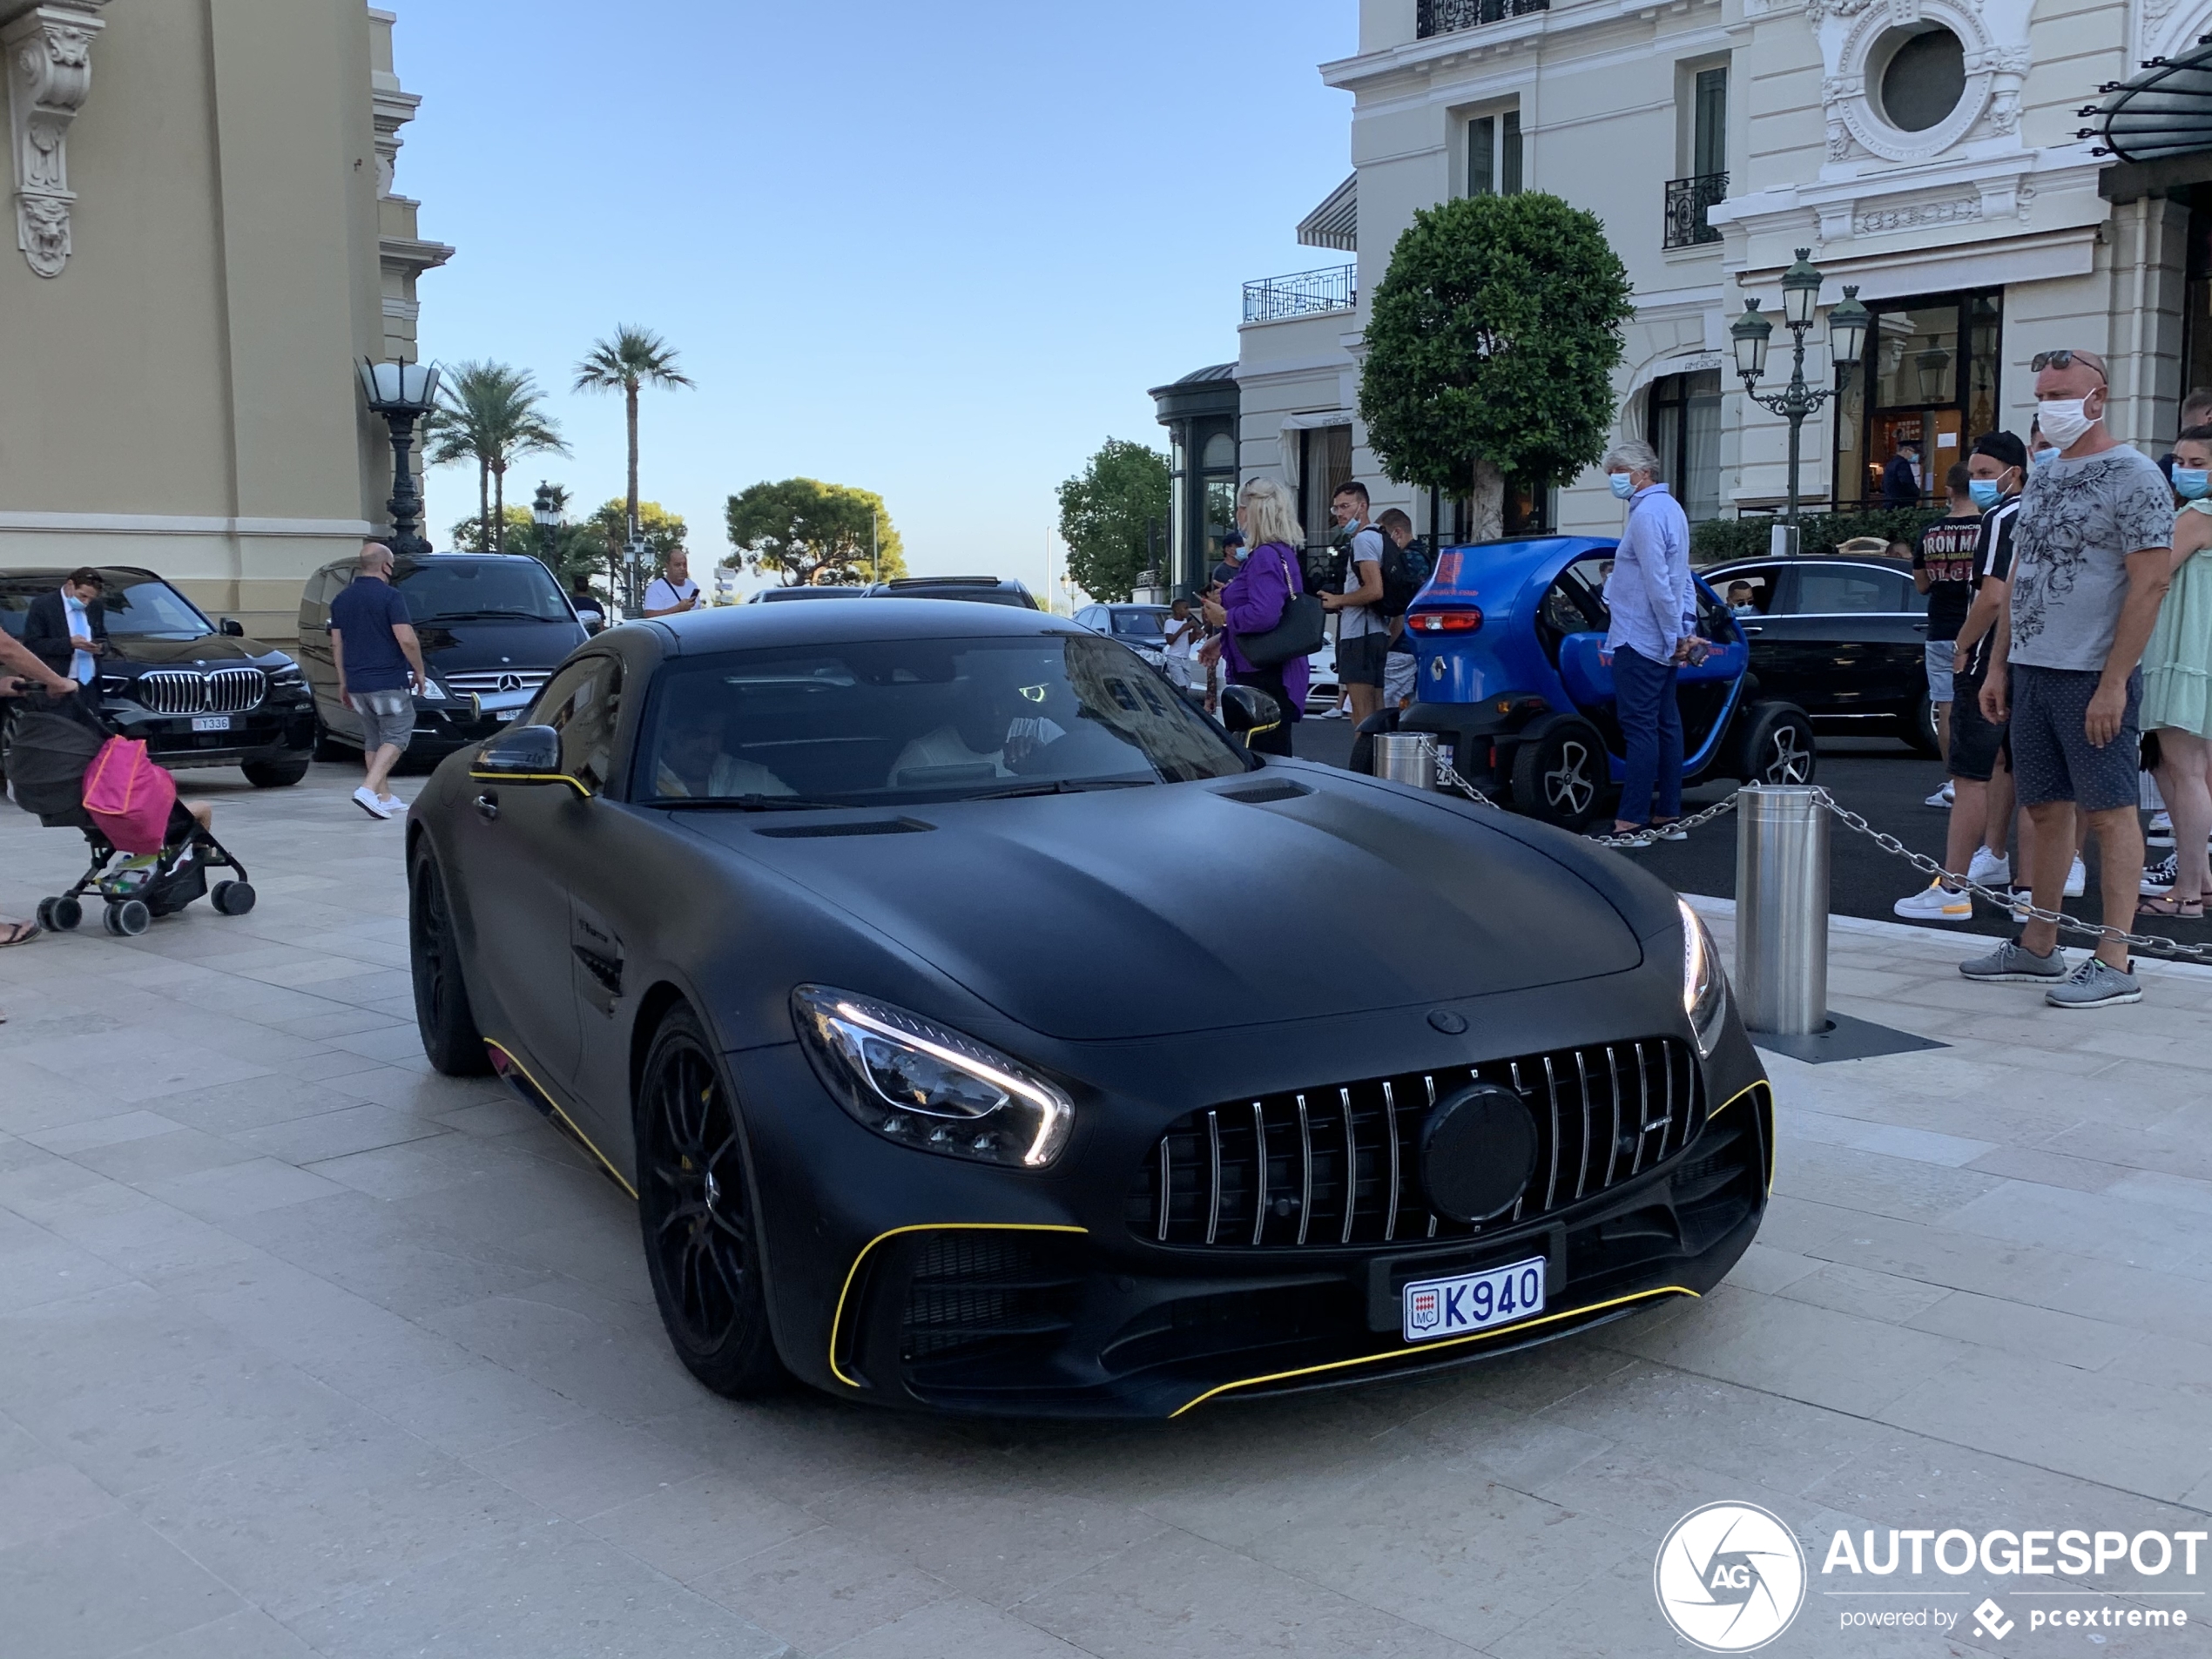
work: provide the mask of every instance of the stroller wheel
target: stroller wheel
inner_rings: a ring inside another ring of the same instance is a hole
[[[51,931],[67,931],[75,929],[82,921],[82,906],[75,898],[64,895],[41,900],[37,909],[37,919],[43,927]]]
[[[252,886],[244,881],[225,880],[216,884],[210,891],[210,901],[217,912],[226,916],[244,915],[253,908],[257,896]]]
[[[103,926],[109,934],[119,936],[137,936],[144,934],[151,924],[151,911],[143,900],[133,898],[110,901],[104,913]]]

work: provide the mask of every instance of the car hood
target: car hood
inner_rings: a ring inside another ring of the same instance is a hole
[[[1423,797],[1359,781],[1261,774],[1238,779],[915,808],[902,821],[932,827],[913,833],[818,834],[799,816],[683,812],[680,823],[747,859],[765,865],[927,961],[1013,1021],[1066,1041],[1115,1041],[1430,1004],[1585,979],[1637,968],[1642,948],[1620,912],[1590,884],[1535,847]],[[856,815],[839,814],[812,825],[852,824]]]
[[[256,640],[212,633],[191,641],[126,636],[111,636],[111,654],[126,663],[144,665],[204,664],[213,665],[251,662],[271,655],[276,648]]]
[[[551,622],[493,620],[432,621],[415,624],[420,645],[426,656],[426,666],[445,672],[508,667],[535,671],[553,669],[589,637],[581,624],[572,621]]]

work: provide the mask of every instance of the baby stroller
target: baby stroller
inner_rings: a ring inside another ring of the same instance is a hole
[[[132,937],[145,933],[153,918],[174,914],[205,894],[219,914],[234,917],[252,910],[256,896],[242,864],[181,804],[172,806],[161,850],[152,854],[122,857],[83,803],[84,772],[111,734],[98,716],[74,695],[18,711],[9,724],[6,774],[17,803],[51,828],[78,828],[90,844],[91,857],[87,872],[66,893],[41,900],[36,914],[41,926],[59,932],[76,928],[83,920],[82,895],[93,891],[104,900],[103,926],[111,934]],[[236,878],[208,885],[210,868],[232,870]]]

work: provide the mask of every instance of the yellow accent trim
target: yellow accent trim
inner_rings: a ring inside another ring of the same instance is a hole
[[[486,1038],[487,1046],[496,1049],[524,1078],[546,1103],[548,1107],[603,1166],[606,1171],[634,1201],[639,1198],[639,1193],[597,1146],[505,1044]]]
[[[1174,1419],[1222,1393],[1268,1383],[1447,1349],[1533,1328],[1653,1297],[1679,1294],[1699,1299],[1701,1294],[1683,1286],[1671,1285],[1653,1289],[1464,1337],[1253,1378],[1219,1386],[1197,1396],[1170,1415]]]
[[[842,1312],[857,1275],[869,1253],[880,1244],[900,1234],[932,1231],[1025,1231],[1062,1233],[1086,1234],[1089,1230],[1078,1225],[1050,1224],[947,1223],[907,1224],[892,1229],[876,1236],[857,1254],[840,1292],[829,1339],[828,1366],[834,1378],[849,1386],[858,1388],[865,1385],[842,1372],[837,1363],[837,1350],[841,1327]]]
[[[1708,1122],[1747,1096],[1764,1089],[1770,1109],[1772,1104],[1771,1080],[1763,1079],[1749,1085],[1709,1112]],[[1770,1197],[1772,1193],[1776,1172],[1776,1152],[1773,1137],[1771,1134],[1766,1136],[1765,1159],[1765,1190]]]
[[[472,779],[488,782],[538,783],[556,782],[568,784],[586,799],[591,799],[591,792],[577,779],[563,773],[522,773],[486,772],[471,769],[469,775]]]
[[[1709,1121],[1732,1106],[1745,1096],[1767,1085],[1764,1079],[1746,1086],[1717,1106],[1709,1110],[1708,1116]]]

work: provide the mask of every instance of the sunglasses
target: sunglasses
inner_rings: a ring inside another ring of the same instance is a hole
[[[2040,373],[2047,368],[2066,369],[2078,361],[2103,378],[2108,378],[2103,361],[2094,354],[2062,348],[2037,354],[2031,359],[2031,372]]]

